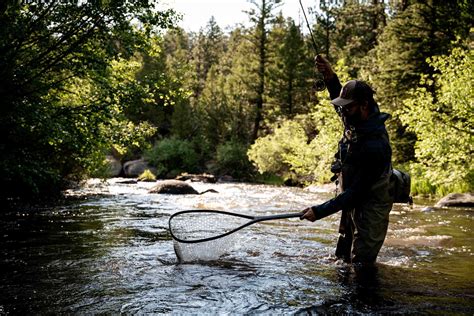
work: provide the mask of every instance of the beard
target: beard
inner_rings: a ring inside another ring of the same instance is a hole
[[[344,116],[344,118],[347,124],[351,126],[358,126],[362,121],[362,112],[359,106],[357,110],[357,111],[351,115],[349,116]]]

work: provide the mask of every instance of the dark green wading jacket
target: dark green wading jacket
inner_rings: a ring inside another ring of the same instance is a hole
[[[340,177],[342,189],[342,193],[330,200],[313,208],[317,220],[343,210],[340,232],[343,236],[339,240],[335,255],[349,261],[352,253],[352,262],[374,262],[385,238],[388,225],[388,218],[393,202],[389,192],[390,186],[391,164],[391,149],[387,132],[384,123],[390,116],[384,113],[380,113],[377,108],[376,113],[371,114],[367,120],[354,127],[352,133],[348,133],[348,126],[339,144],[339,150],[335,156],[342,163]],[[326,83],[332,100],[339,95],[341,87],[339,80],[336,76]]]

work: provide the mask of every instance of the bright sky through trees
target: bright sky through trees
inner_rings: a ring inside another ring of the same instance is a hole
[[[248,10],[254,6],[246,0],[167,0],[165,3],[170,7],[183,14],[183,20],[178,24],[188,31],[199,31],[200,28],[205,26],[212,15],[220,27],[224,29],[229,26],[232,27],[239,23],[248,24],[248,17],[244,10]],[[298,22],[303,18],[300,8],[298,0],[285,0],[283,4],[277,9],[282,11],[284,16],[291,17]],[[303,1],[306,10],[312,3],[314,6],[314,1]]]

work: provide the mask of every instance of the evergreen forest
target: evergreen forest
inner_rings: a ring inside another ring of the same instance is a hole
[[[305,22],[286,18],[281,10],[282,0],[249,0],[253,8],[247,12],[249,24],[222,29],[213,17],[197,32],[188,32],[176,26],[180,16],[173,10],[157,10],[158,0],[118,1],[5,1],[0,3],[0,166],[2,199],[39,199],[58,196],[64,188],[87,177],[107,177],[107,155],[124,162],[144,157],[159,179],[172,178],[184,172],[232,176],[236,180],[297,185],[330,182],[330,167],[343,127],[331,104],[327,91],[317,91],[314,84],[318,77],[314,65],[315,50]],[[329,59],[342,82],[356,78],[367,82],[374,88],[380,109],[392,115],[387,124],[392,145],[394,166],[412,174],[412,193],[422,195],[441,195],[451,192],[472,192],[474,188],[473,41],[473,2],[468,0],[352,0],[310,1],[307,13],[318,52]]]

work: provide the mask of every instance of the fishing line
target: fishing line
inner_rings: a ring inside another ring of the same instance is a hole
[[[313,48],[317,56],[319,55],[319,51],[310,25],[304,8],[301,0],[299,0],[300,7],[301,7],[306,24],[309,31]],[[326,89],[326,85],[323,79],[317,79],[314,84],[316,90],[318,91],[322,91]]]

